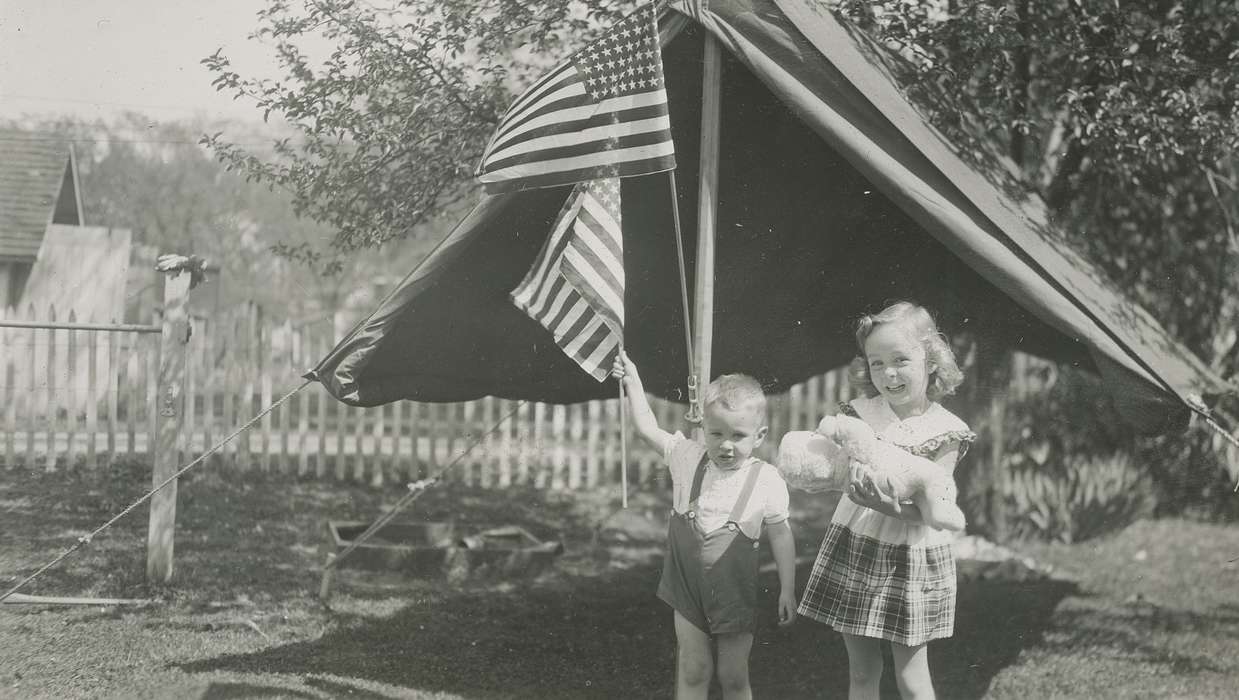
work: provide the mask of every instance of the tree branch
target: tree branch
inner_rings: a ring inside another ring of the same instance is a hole
[[[355,31],[363,32],[369,36],[413,63],[429,70],[447,91],[448,98],[474,117],[484,122],[493,124],[498,122],[498,117],[492,113],[481,111],[464,99],[456,89],[461,86],[461,81],[450,79],[425,56],[412,52],[393,42],[379,31],[360,22],[345,20],[334,13],[321,2],[315,2],[314,5],[320,13],[336,22],[341,26],[350,27]]]

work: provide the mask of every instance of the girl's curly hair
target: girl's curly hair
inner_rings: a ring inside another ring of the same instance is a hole
[[[901,300],[888,306],[876,314],[868,314],[858,319],[855,335],[861,353],[849,364],[849,379],[852,385],[860,389],[865,396],[872,397],[880,394],[872,380],[864,352],[865,341],[877,326],[892,323],[900,323],[924,346],[927,361],[931,367],[926,395],[932,401],[939,401],[942,397],[952,394],[963,381],[963,374],[958,365],[953,351],[928,311],[922,306]]]

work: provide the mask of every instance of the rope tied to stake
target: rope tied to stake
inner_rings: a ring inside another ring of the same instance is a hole
[[[1198,394],[1188,394],[1186,398],[1188,406],[1205,421],[1206,425],[1236,449],[1236,454],[1239,455],[1239,440],[1228,430],[1219,424],[1213,417],[1213,412],[1205,403],[1202,397]],[[1231,493],[1239,493],[1239,476],[1236,476],[1236,484]]]
[[[331,556],[324,566],[324,571],[338,568],[339,563],[383,528],[400,512],[441,480],[444,475],[458,464],[489,436],[528,402],[522,400],[515,404],[512,409],[502,416],[489,428],[480,434],[457,456],[437,472],[424,479],[407,484],[408,492],[404,495],[385,513],[356,537],[340,552]]]
[[[191,469],[204,461],[237,436],[251,427],[261,419],[311,383],[308,379],[303,383],[267,407],[229,435],[146,493],[119,513],[97,528],[86,535],[79,536],[74,544],[50,562],[44,565],[8,590],[0,596],[0,603],[81,548],[91,543],[94,538],[148,500],[156,493],[175,481]]]
[[[1204,416],[1206,424],[1225,440],[1231,444],[1239,454],[1239,440],[1210,417]],[[1232,493],[1239,493],[1239,478],[1237,481]]]

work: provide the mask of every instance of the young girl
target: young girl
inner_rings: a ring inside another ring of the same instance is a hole
[[[951,534],[923,525],[916,506],[899,503],[865,474],[856,470],[846,498],[840,501],[826,534],[799,607],[799,613],[842,632],[849,657],[850,699],[877,698],[883,667],[882,640],[890,641],[900,693],[903,698],[934,698],[927,656],[927,642],[953,634],[956,583]],[[955,389],[963,379],[951,350],[926,309],[903,301],[859,320],[856,336],[862,355],[851,362],[851,379],[866,395],[841,406],[839,412],[863,419],[878,436],[951,472],[975,437],[965,423],[935,402]]]

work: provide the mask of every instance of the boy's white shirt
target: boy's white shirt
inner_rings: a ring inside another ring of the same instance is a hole
[[[698,500],[697,518],[699,527],[707,533],[725,525],[751,469],[760,467],[765,462],[752,456],[746,463],[733,470],[722,470],[710,463],[706,471]],[[759,539],[763,525],[774,525],[789,518],[789,499],[787,486],[776,468],[764,466],[738,524],[742,532],[751,539]],[[673,508],[680,513],[688,511],[693,480],[698,464],[706,451],[704,445],[689,439],[678,431],[673,435],[669,435],[663,447],[664,461],[669,469],[673,484]]]

